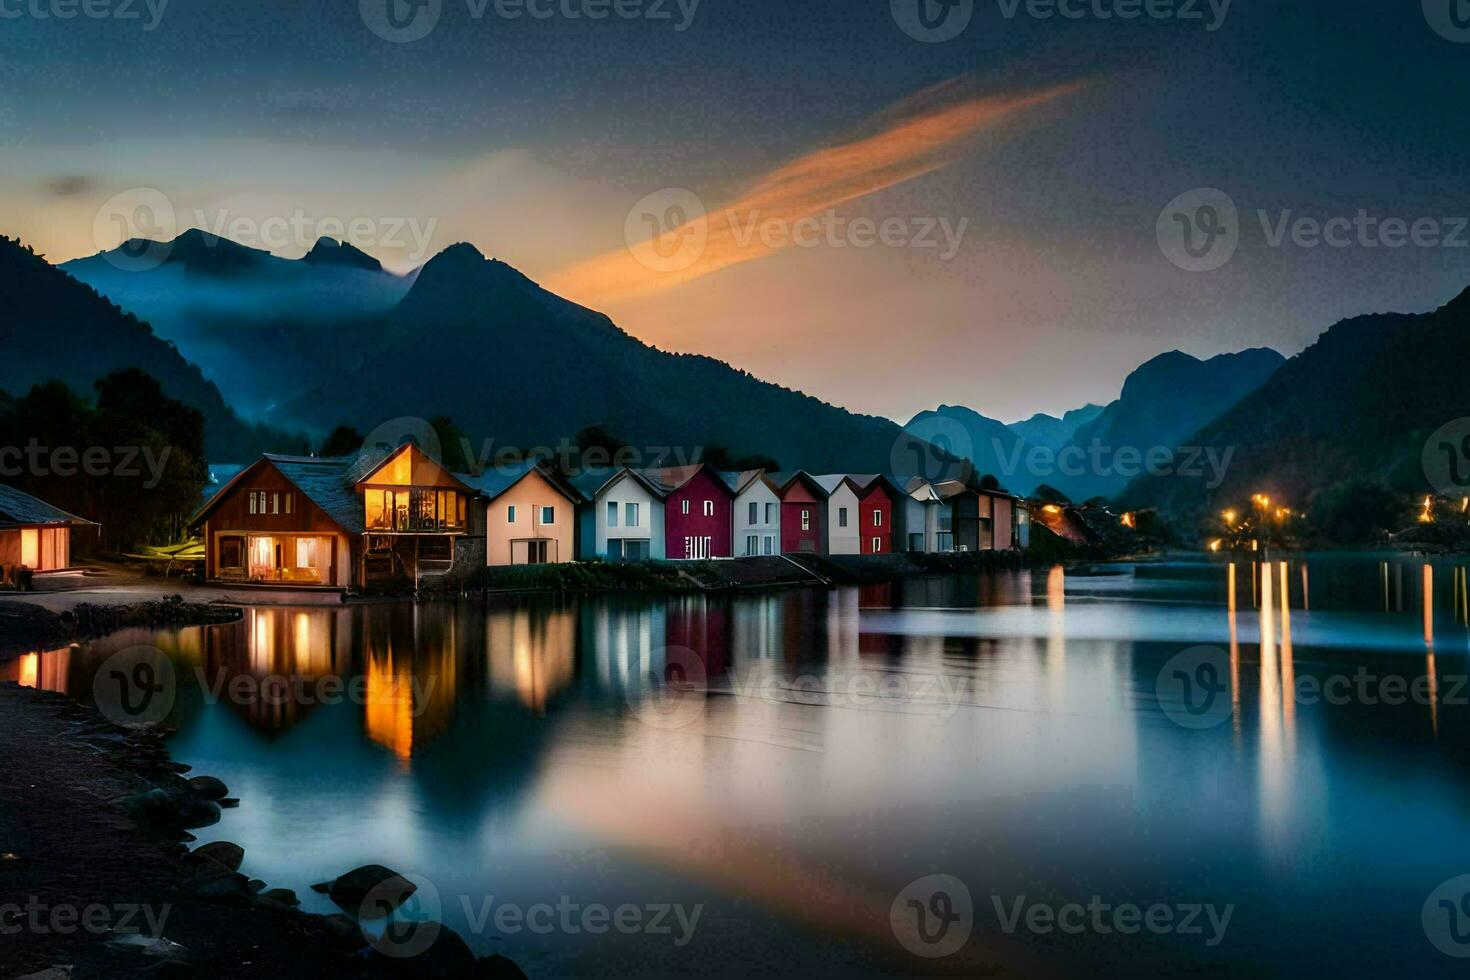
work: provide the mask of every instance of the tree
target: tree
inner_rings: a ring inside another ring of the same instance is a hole
[[[317,455],[324,457],[335,457],[350,456],[357,453],[363,448],[364,436],[351,426],[340,425],[328,435],[317,449]]]

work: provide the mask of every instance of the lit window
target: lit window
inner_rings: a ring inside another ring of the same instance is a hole
[[[288,492],[285,496],[285,513],[289,515],[292,514],[293,508],[293,500],[294,494]]]
[[[515,524],[517,519],[516,509],[516,505],[507,505],[507,523],[511,524]]]
[[[280,512],[280,493],[271,493],[271,513],[277,516]]]
[[[883,517],[881,509],[874,509],[873,514],[874,526],[881,527],[883,523]]]
[[[711,499],[704,501],[704,516],[709,517],[714,517],[714,503]]]
[[[251,490],[248,494],[248,510],[249,514],[253,515],[257,513],[257,498],[256,491]]]
[[[690,513],[690,501],[686,499],[682,501],[681,510],[682,514],[686,515]]]
[[[810,511],[805,509],[801,511],[801,530],[810,530]]]
[[[881,552],[881,538],[876,536],[872,538],[872,553],[876,554]]]
[[[555,508],[552,506],[543,506],[541,509],[541,521],[542,525],[553,525],[555,522]]]

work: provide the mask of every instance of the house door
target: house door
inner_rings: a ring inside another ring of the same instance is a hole
[[[710,555],[711,536],[698,537],[688,536],[685,540],[685,559],[690,560],[701,560],[708,559]]]
[[[542,539],[527,542],[527,564],[544,564],[548,562],[548,541]]]

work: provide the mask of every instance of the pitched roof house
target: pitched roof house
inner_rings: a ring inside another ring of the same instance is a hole
[[[733,520],[733,550],[736,557],[770,556],[781,553],[781,487],[763,470],[758,469],[741,472],[720,474],[734,491]]]
[[[653,471],[651,477],[670,489],[665,500],[665,554],[669,559],[690,560],[732,557],[732,522],[735,493],[730,483],[719,472],[703,463],[689,466],[673,467]]]
[[[41,572],[69,568],[71,563],[71,533],[74,528],[98,526],[93,522],[61,510],[31,495],[10,486],[0,485],[0,581],[13,581],[15,569],[22,567]]]
[[[578,560],[636,561],[643,560],[662,560],[665,556],[665,500],[670,489],[645,472],[624,467],[586,469],[572,476],[568,481],[584,500],[578,511],[576,553]]]
[[[586,500],[580,492],[552,469],[533,459],[516,464],[496,467],[465,481],[482,495],[486,509],[486,563],[491,566],[502,566],[569,562],[576,559],[576,532],[578,507]]]
[[[825,488],[810,474],[802,470],[772,473],[769,478],[780,488],[781,508],[780,520],[781,534],[781,553],[786,554],[828,554],[826,509],[827,495]]]
[[[959,481],[944,481],[934,485],[934,490],[950,508],[950,519],[954,537],[954,550],[969,551],[1009,550],[1018,546],[1016,528],[1020,498],[999,489],[989,489],[968,485]]]

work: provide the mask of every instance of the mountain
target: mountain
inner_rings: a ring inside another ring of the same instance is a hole
[[[1068,411],[1060,418],[1040,412],[1027,419],[1009,424],[1010,429],[1030,444],[1057,450],[1068,444],[1079,427],[1091,421],[1104,411],[1104,406],[1089,404],[1084,407]]]
[[[1443,307],[1428,314],[1378,314],[1356,317],[1334,325],[1306,350],[1286,362],[1267,382],[1186,441],[1232,454],[1222,483],[1210,488],[1205,480],[1144,476],[1129,486],[1119,501],[1130,506],[1157,506],[1179,516],[1199,516],[1219,504],[1234,506],[1261,492],[1298,509],[1310,505],[1321,491],[1363,481],[1415,493],[1432,492],[1425,459],[1436,458],[1429,437],[1445,425],[1470,418],[1470,388],[1463,379],[1464,365],[1470,364],[1470,293],[1470,289]],[[1470,423],[1463,424],[1454,441],[1462,455]]]
[[[1018,493],[1029,493],[1041,482],[1026,471],[1021,464],[1032,444],[1006,424],[963,406],[941,405],[937,410],[918,413],[904,427],[906,432],[972,462],[978,473],[994,475],[1005,489]]]
[[[257,454],[269,446],[287,444],[278,435],[244,424],[228,406],[215,386],[171,344],[155,336],[148,324],[127,313],[16,240],[0,236],[0,308],[5,309],[0,377],[0,389],[19,394],[46,380],[62,380],[77,394],[91,399],[95,381],[118,369],[136,367],[155,378],[170,397],[199,409],[205,417],[207,453],[214,459],[242,458]]]
[[[1184,446],[1192,435],[1258,388],[1279,369],[1286,359],[1273,349],[1255,348],[1202,360],[1174,350],[1147,361],[1126,378],[1120,397],[1089,422],[1081,424],[1057,456],[1058,473],[1049,482],[1065,491],[1073,500],[1117,496],[1138,473],[1142,463],[1151,451],[1165,451]]]
[[[173,343],[185,357],[198,364],[231,404],[248,417],[276,421],[279,400],[360,363],[361,354],[378,340],[364,334],[364,326],[380,319],[405,296],[414,278],[386,272],[377,260],[351,245],[323,237],[301,260],[284,259],[193,228],[166,243],[134,239],[110,251],[64,263],[61,268],[153,326],[158,336]]]
[[[506,263],[487,259],[471,245],[460,243],[436,255],[421,270],[405,298],[381,320],[363,326],[374,342],[355,367],[326,376],[280,409],[284,415],[324,431],[343,423],[367,431],[394,417],[446,415],[473,437],[494,437],[494,448],[550,446],[596,423],[650,457],[661,447],[695,448],[722,445],[738,455],[763,452],[787,466],[826,471],[889,470],[903,440],[901,429],[887,420],[852,414],[796,391],[764,382],[709,357],[664,352],[645,344],[618,328],[609,318],[550,293]]]

